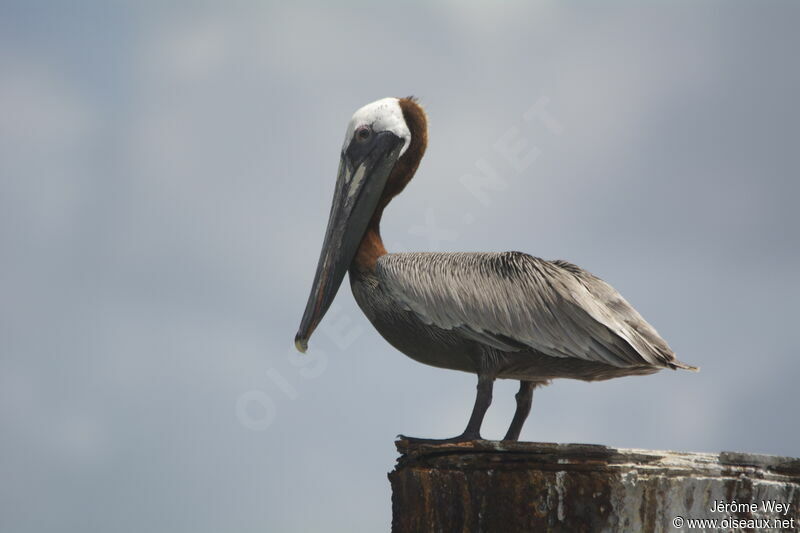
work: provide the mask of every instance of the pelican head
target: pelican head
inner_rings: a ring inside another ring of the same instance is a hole
[[[411,133],[404,116],[403,102],[410,99],[385,98],[366,105],[355,112],[348,125],[342,149],[332,206],[313,284],[301,323],[295,338],[295,345],[299,351],[305,352],[309,338],[330,306],[353,259],[384,194],[388,180],[399,159],[405,154],[412,142]]]

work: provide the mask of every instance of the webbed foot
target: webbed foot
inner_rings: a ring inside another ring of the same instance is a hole
[[[467,442],[477,440],[481,440],[480,434],[476,433],[463,433],[461,435],[449,438],[442,439],[424,438],[411,437],[403,435],[398,435],[397,438],[408,441],[409,443],[416,444],[443,444]]]

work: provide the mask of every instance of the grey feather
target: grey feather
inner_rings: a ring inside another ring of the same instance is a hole
[[[662,338],[620,294],[604,281],[572,264],[562,261],[548,261],[517,252],[500,253],[408,253],[386,254],[377,261],[375,276],[390,296],[405,310],[413,312],[425,324],[456,332],[466,338],[505,352],[534,351],[556,358],[575,358],[621,368],[646,365],[655,367],[692,368],[676,360],[673,352]]]

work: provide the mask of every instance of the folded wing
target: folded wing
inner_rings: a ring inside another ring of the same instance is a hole
[[[454,331],[488,346],[505,351],[534,350],[553,357],[584,359],[620,367],[639,365],[691,368],[676,360],[673,352],[653,328],[607,283],[574,265],[563,261],[547,261],[517,252],[500,253],[406,253],[385,255],[377,261],[376,274],[385,288],[404,309],[412,311],[427,324]]]

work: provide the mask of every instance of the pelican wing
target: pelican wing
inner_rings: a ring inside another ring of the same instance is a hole
[[[576,358],[622,367],[637,365],[683,367],[664,340],[610,285],[572,264],[562,261],[548,261],[517,252],[500,253],[405,253],[384,255],[377,261],[376,274],[381,283],[403,309],[412,311],[427,324],[450,330],[497,349],[508,351],[531,349],[553,357]]]

